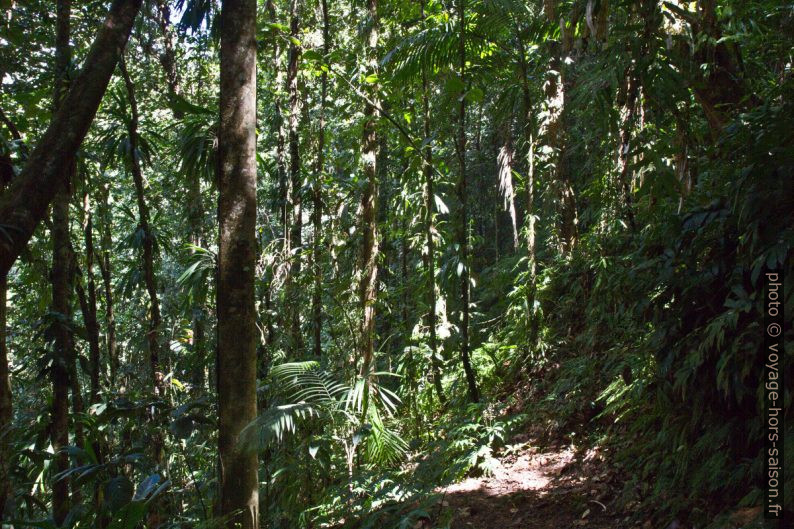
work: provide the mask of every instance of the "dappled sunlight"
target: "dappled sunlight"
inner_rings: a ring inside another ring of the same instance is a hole
[[[626,521],[617,519],[615,513],[609,512],[603,500],[615,492],[601,482],[607,467],[596,449],[578,454],[574,447],[566,446],[539,451],[527,447],[517,454],[503,457],[490,476],[470,477],[444,489],[441,503],[453,529],[498,529],[512,527],[535,529],[553,529],[582,526],[601,528],[629,527]]]

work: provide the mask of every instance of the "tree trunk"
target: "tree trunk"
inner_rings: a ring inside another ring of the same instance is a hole
[[[438,319],[436,310],[437,300],[435,269],[435,242],[434,238],[435,226],[435,211],[434,202],[435,198],[432,162],[432,154],[429,97],[429,85],[427,71],[423,66],[422,73],[422,100],[424,147],[422,166],[424,181],[423,197],[425,218],[424,223],[426,250],[424,258],[428,284],[428,326],[434,389],[441,404],[446,402],[442,385],[441,364],[438,352],[438,338],[437,333]],[[425,19],[425,0],[421,2],[421,18]]]
[[[239,449],[237,442],[240,431],[256,418],[257,406],[256,383],[257,335],[255,303],[256,225],[256,182],[257,170],[255,154],[256,98],[256,0],[225,0],[222,5],[221,16],[219,166],[219,274],[217,294],[218,340],[218,386],[220,481],[220,516],[230,516],[225,524],[227,528],[257,529],[259,525],[258,476],[258,459],[255,451]]]
[[[52,246],[52,267],[51,271],[54,347],[51,374],[53,386],[51,441],[55,456],[51,476],[68,469],[69,461],[65,450],[69,443],[68,420],[68,397],[70,381],[75,382],[76,374],[74,367],[74,340],[72,331],[71,290],[72,276],[69,225],[69,203],[71,182],[75,173],[75,158],[71,156],[61,161],[58,189],[53,201],[51,234]],[[57,9],[55,52],[55,83],[53,105],[55,112],[61,106],[64,94],[67,89],[69,64],[71,60],[70,33],[71,0],[57,0]],[[69,479],[53,479],[52,498],[53,519],[60,525],[65,519],[70,509],[69,492]],[[73,395],[75,404],[79,399],[79,391]]]
[[[63,161],[73,158],[89,129],[116,65],[119,51],[124,49],[131,29],[142,0],[115,0],[90,50],[80,73],[74,81],[65,99],[16,180],[0,202],[0,224],[13,229],[6,229],[7,237],[0,238],[0,277],[4,277],[31,237],[36,227],[46,214],[48,207],[63,184]]]
[[[157,0],[156,4],[157,16],[157,21],[160,28],[163,39],[163,51],[160,55],[159,59],[165,73],[168,87],[168,93],[169,99],[172,105],[172,111],[175,118],[180,120],[183,116],[183,112],[175,106],[180,95],[179,77],[177,68],[173,42],[173,35],[170,28],[170,20],[171,14],[169,4],[167,0]]]
[[[625,106],[622,110],[622,122],[620,126],[620,138],[618,148],[617,164],[618,168],[618,184],[620,185],[623,210],[632,232],[637,231],[632,202],[633,190],[630,162],[631,136],[636,119],[636,111],[639,87],[638,86],[639,80],[632,74],[625,79],[627,93]]]
[[[571,253],[576,245],[578,237],[578,217],[575,194],[571,182],[569,153],[567,133],[570,110],[567,106],[573,84],[570,74],[571,67],[566,63],[572,51],[573,41],[573,28],[576,24],[566,24],[561,18],[560,22],[561,42],[552,44],[552,57],[546,91],[548,100],[549,114],[545,127],[546,142],[555,152],[554,168],[555,176],[554,180],[560,205],[560,220],[559,229],[561,254],[566,255]]]
[[[106,339],[107,352],[110,371],[110,387],[115,387],[119,361],[118,356],[113,295],[111,278],[112,272],[110,257],[112,249],[112,218],[109,201],[109,183],[102,183],[101,190],[102,205],[100,209],[101,221],[101,237],[100,242],[102,255],[99,261],[103,284],[103,290],[105,298],[105,315],[107,332]]]
[[[131,116],[127,123],[127,128],[130,153],[129,165],[134,183],[139,217],[138,222],[138,228],[142,234],[142,252],[144,279],[150,302],[149,313],[149,324],[147,332],[147,340],[149,356],[150,374],[155,394],[159,396],[164,396],[164,387],[163,376],[160,366],[160,349],[159,336],[161,324],[161,318],[154,264],[154,237],[149,222],[149,210],[145,198],[145,192],[144,181],[140,161],[138,156],[139,142],[138,130],[139,116],[134,84],[126,67],[125,59],[119,60],[119,65],[125,85],[130,106]]]
[[[10,438],[11,423],[13,415],[13,406],[10,379],[10,370],[8,360],[6,336],[7,324],[7,281],[5,277],[0,277],[0,520],[3,520],[4,511],[6,500],[12,491],[12,486],[10,480],[10,472],[12,453]],[[0,181],[0,197],[5,190],[5,182]]]
[[[73,337],[71,328],[72,320],[70,297],[71,287],[70,269],[71,257],[69,246],[68,216],[69,198],[66,189],[59,192],[54,201],[53,206],[51,235],[53,248],[53,254],[51,274],[52,290],[52,305],[54,337],[54,352],[51,373],[53,388],[53,401],[51,431],[51,440],[55,456],[52,475],[68,470],[68,457],[64,450],[68,443],[68,395],[70,387],[70,365],[73,361],[74,351]],[[68,493],[70,480],[64,479],[53,482],[53,518],[60,524],[70,509]],[[73,164],[71,160],[64,163],[64,171],[71,171]]]
[[[457,6],[458,10],[459,31],[458,54],[460,79],[463,87],[459,100],[457,151],[460,171],[456,189],[459,202],[459,216],[457,228],[457,238],[459,246],[459,261],[462,266],[460,273],[461,305],[461,356],[464,370],[466,377],[469,397],[472,402],[479,402],[479,393],[474,372],[470,362],[469,326],[470,322],[470,281],[468,231],[467,188],[466,159],[466,102],[465,98],[466,88],[465,67],[466,63],[465,36],[465,0],[458,0]]]
[[[360,204],[362,237],[360,264],[359,300],[363,313],[359,329],[359,356],[362,360],[361,375],[365,381],[363,417],[366,417],[369,395],[369,378],[373,363],[374,347],[375,307],[377,299],[378,253],[377,210],[377,166],[378,142],[376,122],[378,118],[378,95],[377,88],[374,84],[367,87],[368,100],[364,108],[365,121],[363,129],[361,153],[362,166],[365,182]],[[365,36],[366,71],[368,75],[376,73],[378,65],[377,50],[379,35],[377,0],[367,0],[367,10],[369,19],[365,25],[368,29]]]
[[[526,290],[528,350],[532,349],[536,344],[539,322],[534,309],[536,293],[536,257],[535,196],[534,192],[535,182],[535,150],[536,142],[535,138],[536,122],[532,114],[532,101],[529,83],[529,74],[527,62],[526,49],[520,33],[518,23],[516,23],[516,37],[519,53],[519,73],[521,78],[523,134],[525,139],[525,144],[528,150],[527,161],[526,201],[527,209],[526,213],[527,223],[527,281]]]
[[[322,197],[324,175],[325,155],[325,118],[328,83],[328,71],[322,71],[321,79],[320,118],[319,116],[317,155],[313,194],[313,267],[314,283],[312,299],[312,310],[313,352],[318,358],[322,352],[322,300],[323,280],[321,254],[323,241],[322,230],[323,196]],[[330,51],[330,24],[327,0],[320,0],[322,23],[323,47],[323,56],[327,58]]]
[[[191,327],[192,331],[191,344],[195,364],[191,374],[191,384],[196,389],[204,387],[205,375],[206,352],[205,341],[205,300],[193,299],[193,304],[191,310]],[[198,174],[189,175],[188,191],[187,218],[191,231],[190,238],[193,245],[201,248],[203,241],[202,227],[204,216],[204,212],[201,191],[201,181]]]
[[[697,16],[690,20],[695,41],[699,43],[692,54],[693,91],[696,99],[703,109],[713,137],[717,138],[721,133],[723,128],[737,110],[759,102],[755,96],[748,97],[741,65],[740,52],[737,44],[724,41],[722,31],[718,23],[716,11],[717,0],[698,0],[697,5]],[[656,2],[643,1],[644,9],[656,9]]]
[[[291,44],[289,48],[286,83],[289,105],[288,128],[288,142],[289,156],[288,213],[291,217],[290,222],[290,248],[288,274],[286,279],[285,292],[287,307],[288,351],[292,357],[300,356],[303,345],[300,320],[300,290],[296,282],[300,279],[302,243],[302,188],[299,127],[300,115],[300,97],[298,85],[298,70],[301,51],[300,46],[296,43],[299,34],[301,0],[290,0],[289,7]]]
[[[517,251],[519,244],[519,238],[517,224],[517,216],[515,204],[515,195],[513,183],[513,165],[514,153],[511,130],[511,124],[508,122],[505,126],[502,144],[499,148],[497,157],[499,190],[504,200],[504,207],[510,216],[513,241],[513,252]],[[497,239],[497,249],[498,247],[498,237]]]
[[[99,401],[101,367],[99,337],[99,329],[97,317],[97,306],[96,287],[93,269],[95,255],[93,237],[93,218],[88,191],[86,191],[83,198],[84,208],[84,222],[83,226],[85,246],[85,276],[87,292],[85,303],[81,302],[81,309],[86,328],[89,346],[89,359],[91,368],[90,377],[90,403],[93,404]],[[86,190],[90,182],[86,181]]]

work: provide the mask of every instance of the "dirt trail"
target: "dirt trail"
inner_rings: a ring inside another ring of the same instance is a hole
[[[615,495],[614,477],[598,453],[594,451],[579,455],[568,446],[543,451],[527,448],[514,455],[503,458],[492,476],[469,478],[446,489],[441,505],[446,519],[451,519],[451,529],[564,529],[571,528],[614,529],[634,527],[626,521],[626,517],[610,509],[610,504]]]

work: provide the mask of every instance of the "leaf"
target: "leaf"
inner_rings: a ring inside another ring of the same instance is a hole
[[[104,483],[104,507],[111,512],[115,512],[119,510],[129,503],[133,498],[134,490],[133,485],[129,479],[125,476],[121,475],[110,479]]]
[[[478,103],[484,100],[484,93],[482,89],[475,87],[467,91],[464,96],[467,101],[474,103]]]
[[[309,50],[304,51],[302,55],[304,59],[311,61],[322,61],[323,57],[318,51],[311,49],[307,49]]]
[[[182,439],[186,439],[191,436],[195,428],[195,423],[190,416],[182,416],[172,421],[168,428],[175,437]]]
[[[465,87],[464,83],[456,76],[450,76],[447,80],[445,84],[445,89],[447,93],[451,96],[460,94],[464,91]]]
[[[160,476],[157,474],[152,474],[143,480],[139,485],[136,491],[134,496],[133,501],[141,501],[147,498],[151,492],[155,489],[160,481]]]

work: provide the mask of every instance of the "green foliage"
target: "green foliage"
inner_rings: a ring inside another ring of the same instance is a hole
[[[538,441],[604,448],[623,483],[609,510],[637,512],[637,524],[721,527],[720,513],[761,505],[763,285],[766,270],[783,270],[787,344],[791,343],[794,146],[790,8],[771,2],[526,2],[518,0],[466,0],[463,29],[455,2],[380,0],[376,62],[363,39],[375,22],[363,2],[257,1],[257,209],[244,213],[256,221],[256,291],[244,293],[256,305],[258,417],[240,434],[240,449],[259,453],[261,525],[275,528],[406,528],[453,523],[438,504],[443,488],[466,477],[491,475],[519,433]],[[219,1],[174,0],[169,21],[159,20],[160,2],[146,2],[125,54],[140,109],[138,152],[130,152],[131,101],[121,78],[113,78],[89,135],[78,152],[70,208],[72,314],[51,310],[52,220],[43,223],[8,278],[6,334],[14,413],[0,437],[11,486],[5,514],[17,526],[52,528],[53,484],[67,482],[73,503],[65,527],[139,528],[152,513],[168,528],[222,527],[229,522],[218,515],[217,362],[218,180]],[[3,91],[0,95],[0,183],[17,178],[52,116],[54,24],[54,2],[11,2],[0,28]],[[68,469],[59,471],[51,430],[53,362],[64,363],[69,375]],[[107,6],[101,2],[72,3],[72,80]],[[377,187],[372,218],[365,217],[363,157],[367,97],[376,99]],[[362,253],[368,232],[377,234],[376,301],[366,308],[361,301]],[[461,357],[464,308],[470,315],[468,347],[483,401],[470,405]],[[160,328],[149,328],[154,308],[142,263],[147,242],[153,242]],[[141,226],[131,171],[134,158],[142,164],[151,241]],[[362,320],[365,309],[375,311],[372,372],[362,374]],[[791,346],[785,362],[786,453],[794,454],[791,414]],[[466,192],[459,181],[460,102],[465,101]],[[285,78],[293,45],[299,49],[296,101]],[[55,353],[55,331],[66,331],[75,342],[69,357]],[[149,337],[153,330],[159,339],[159,374],[152,371]],[[461,306],[462,272],[471,274],[471,305]],[[471,260],[461,261],[459,230],[467,233]],[[90,344],[92,308],[97,321],[98,344]],[[297,36],[292,36],[290,8],[297,7]],[[459,76],[461,28],[466,76]],[[509,167],[498,165],[501,150],[511,153]],[[0,219],[0,240],[11,226]]]

